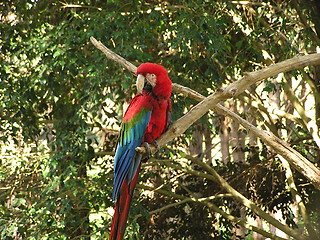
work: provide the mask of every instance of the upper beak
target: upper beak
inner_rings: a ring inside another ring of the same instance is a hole
[[[140,73],[137,77],[136,84],[138,93],[142,93],[142,91],[144,87],[145,81],[145,77],[141,74]]]

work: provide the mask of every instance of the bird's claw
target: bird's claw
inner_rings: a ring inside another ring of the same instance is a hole
[[[153,142],[149,144],[148,142],[143,142],[140,147],[137,147],[136,150],[138,152],[145,154],[147,158],[150,158],[152,154],[152,149],[151,151],[150,144],[152,144],[156,149],[156,151],[159,151],[160,149],[160,147],[157,141],[155,139]],[[143,147],[145,149],[145,153],[143,149]]]
[[[147,156],[149,157],[147,158],[150,158],[152,153],[151,149],[149,145],[149,143],[145,142],[143,142],[141,146],[145,147]]]
[[[155,139],[151,144],[155,146],[156,150],[159,151],[160,149],[160,147],[157,141]]]

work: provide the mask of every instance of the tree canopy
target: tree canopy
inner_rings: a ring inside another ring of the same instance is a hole
[[[200,106],[206,114],[200,117],[185,131],[168,143],[144,165],[131,209],[126,235],[128,239],[319,239],[320,207],[319,183],[316,179],[320,162],[320,63],[317,59],[311,64],[307,55],[320,52],[320,4],[316,1],[297,0],[287,1],[229,1],[225,0],[217,1],[121,1],[79,0],[61,1],[29,0],[19,1],[10,0],[0,3],[1,17],[0,60],[0,133],[1,155],[0,182],[0,239],[108,239],[113,203],[111,199],[113,157],[120,123],[125,106],[136,92],[134,76],[123,65],[109,59],[90,42],[92,36],[136,66],[143,62],[152,62],[164,65],[176,87],[172,99],[172,126],[180,127],[181,117],[191,113]],[[206,97],[221,94],[243,80],[243,90],[231,98],[219,98],[220,103],[210,110],[196,104]],[[293,66],[298,56],[303,57],[302,64],[250,83],[246,82],[248,76],[254,79],[257,74],[290,58]],[[290,152],[298,156],[294,166]],[[180,85],[188,88],[179,90]]]

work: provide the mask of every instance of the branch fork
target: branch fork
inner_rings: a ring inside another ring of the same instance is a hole
[[[193,90],[175,83],[172,86],[174,91],[181,93],[188,97],[201,101],[191,109],[188,113],[172,124],[166,132],[161,136],[157,140],[159,147],[164,146],[166,143],[179,136],[197,120],[205,114],[211,109],[218,111],[228,116],[238,122],[255,135],[263,140],[266,144],[270,146],[284,159],[292,166],[309,180],[316,188],[320,189],[320,170],[309,161],[283,141],[270,132],[260,130],[233,112],[222,106],[219,102],[237,96],[243,92],[250,86],[262,80],[280,73],[305,67],[311,65],[316,65],[320,64],[320,54],[312,54],[289,59],[254,72],[245,72],[243,78],[232,83],[224,89],[219,89],[213,94],[205,98],[205,97]],[[204,174],[216,181],[236,199],[244,205],[248,207],[258,215],[279,229],[296,239],[305,240],[305,236],[281,223],[262,210],[255,204],[235,190],[211,167],[197,159],[193,161],[208,171],[212,175]],[[106,54],[107,57],[119,63],[135,75],[136,70],[135,66],[107,48],[100,42],[92,37],[89,39],[96,47]],[[149,153],[144,146],[136,147],[136,151],[143,154]],[[251,229],[265,236],[269,234],[252,225]],[[216,212],[222,211],[217,207],[210,202],[204,201],[208,206],[214,208]],[[150,144],[151,153],[158,151],[157,147]],[[222,212],[221,214],[227,218],[233,216],[227,216]],[[276,239],[282,239],[277,236],[272,236]],[[308,227],[309,235],[311,233]],[[241,223],[246,227],[245,223]],[[236,219],[232,218],[233,222]]]
[[[186,96],[194,98],[200,102],[191,109],[187,114],[183,116],[170,126],[168,130],[157,139],[160,148],[168,142],[179,136],[187,130],[193,123],[204,115],[211,109],[215,109],[232,118],[237,121],[254,134],[259,137],[275,150],[279,154],[285,158],[289,163],[293,167],[307,178],[316,188],[320,189],[320,170],[300,154],[289,146],[283,145],[283,141],[275,136],[274,135],[270,136],[268,132],[264,132],[258,129],[236,114],[220,105],[219,102],[226,100],[229,98],[236,97],[252,85],[262,80],[276,75],[280,73],[298,69],[312,65],[320,65],[320,54],[317,53],[313,54],[295,57],[269,66],[257,71],[245,73],[243,78],[230,84],[223,91],[219,90],[205,98],[205,97],[193,90],[175,83],[172,86],[173,90],[177,92],[182,93]],[[135,66],[117,54],[113,52],[93,37],[90,37],[91,42],[110,59],[119,63],[135,75],[136,70]],[[143,153],[147,152],[145,148],[141,146],[137,148],[138,152]],[[151,146],[151,154],[155,153],[158,150],[153,146]]]

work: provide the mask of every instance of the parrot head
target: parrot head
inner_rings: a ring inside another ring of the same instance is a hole
[[[139,93],[142,93],[144,91],[148,93],[152,93],[156,96],[160,98],[166,98],[166,99],[170,97],[172,90],[172,83],[168,76],[167,72],[163,66],[151,63],[142,63],[137,69],[137,79],[136,83],[137,87]]]

